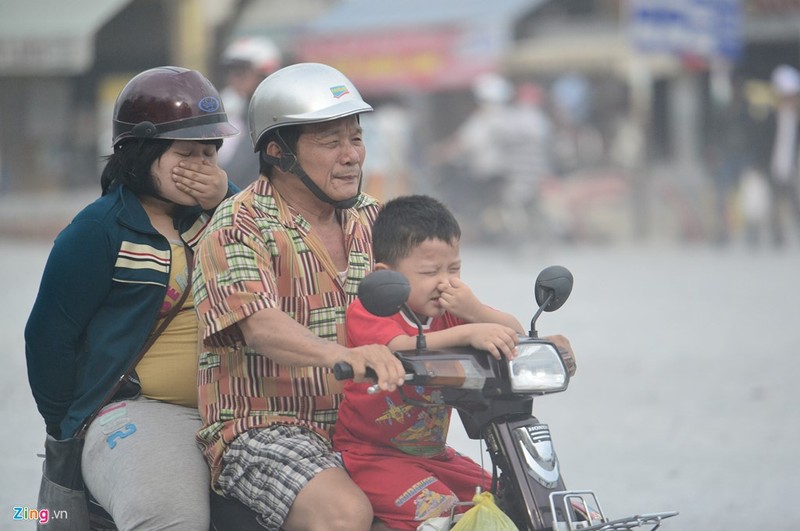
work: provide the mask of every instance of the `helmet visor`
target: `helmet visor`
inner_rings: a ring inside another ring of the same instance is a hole
[[[194,125],[187,125],[185,120],[181,122],[179,128],[172,130],[164,130],[166,125],[168,129],[169,124],[163,124],[158,127],[158,132],[155,136],[156,138],[190,140],[206,140],[226,138],[239,134],[239,130],[228,122],[225,115],[219,115],[220,121],[215,123],[205,123]],[[204,117],[207,121],[209,117]]]
[[[373,110],[371,106],[360,100],[355,100],[338,103],[319,110],[296,115],[286,114],[286,122],[295,120],[298,123],[309,123],[331,121],[348,116],[365,112],[369,112]]]
[[[117,136],[115,143],[128,138],[147,138],[191,140],[209,140],[226,138],[239,134],[239,130],[228,122],[225,114],[219,113],[218,114],[189,118],[158,124],[147,121],[133,124],[116,121],[114,123]]]

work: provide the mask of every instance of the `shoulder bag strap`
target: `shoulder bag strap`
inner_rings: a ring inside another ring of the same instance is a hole
[[[186,254],[187,268],[187,281],[185,289],[177,303],[174,305],[164,317],[159,325],[153,330],[135,358],[124,374],[122,374],[103,400],[93,412],[84,421],[79,429],[76,433],[75,437],[82,437],[90,424],[103,408],[114,396],[122,386],[126,378],[134,372],[136,366],[182,308],[191,290],[193,267],[193,251],[190,245],[183,242],[184,249]]]

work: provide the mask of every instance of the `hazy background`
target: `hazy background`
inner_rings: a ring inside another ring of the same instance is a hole
[[[0,410],[5,420],[0,447],[0,530],[34,529],[33,523],[12,521],[13,507],[36,507],[44,429],[26,382],[23,330],[53,237],[81,207],[98,195],[99,168],[109,151],[111,110],[118,91],[137,71],[170,63],[200,69],[222,89],[227,80],[219,58],[229,43],[243,36],[268,37],[281,49],[284,63],[318,61],[338,66],[377,110],[363,119],[368,152],[364,189],[384,200],[408,192],[435,194],[455,210],[463,226],[464,277],[485,302],[513,313],[526,325],[534,310],[533,285],[537,272],[552,263],[567,266],[576,278],[572,297],[560,311],[540,318],[539,331],[563,333],[572,340],[579,367],[568,392],[536,400],[535,412],[551,429],[568,488],[595,490],[609,517],[669,510],[682,512],[663,529],[700,530],[796,529],[800,511],[794,500],[800,471],[798,389],[800,232],[790,225],[784,246],[774,245],[766,223],[771,204],[754,202],[744,183],[764,184],[763,168],[757,164],[765,119],[775,105],[769,74],[780,64],[800,65],[800,5],[756,0],[596,0],[449,0],[392,2],[388,0],[73,0],[0,0],[0,292],[0,342],[7,347],[7,367],[0,374]],[[519,222],[519,208],[489,208],[489,195],[469,193],[462,159],[444,161],[445,146],[478,105],[474,82],[485,72],[499,73],[516,89],[533,86],[536,105],[550,124],[547,144],[537,146],[529,183],[510,198],[539,208],[537,216]],[[479,460],[482,451],[453,423],[452,445]],[[749,131],[743,144],[727,133]],[[522,229],[508,237],[507,225]]]

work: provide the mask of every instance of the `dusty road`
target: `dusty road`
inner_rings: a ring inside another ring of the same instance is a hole
[[[800,368],[800,250],[748,252],[742,249],[687,248],[667,247],[577,247],[509,255],[475,247],[464,249],[464,278],[486,303],[510,311],[526,325],[533,312],[533,282],[540,268],[558,263],[571,269],[576,279],[572,298],[556,313],[543,315],[539,323],[540,333],[561,332],[570,338],[578,357],[578,372],[568,392],[543,398],[535,404],[539,418],[550,425],[568,487],[594,489],[609,516],[677,509],[682,515],[664,524],[663,529],[708,531],[721,530],[794,530],[800,521],[800,508],[794,499],[798,493],[800,422],[797,376]],[[0,530],[34,529],[32,522],[13,521],[13,506],[36,506],[43,427],[27,386],[22,333],[49,247],[48,243],[1,240],[0,279],[3,304],[0,308],[0,341],[6,350],[4,371],[0,371],[0,411],[5,422],[0,445]],[[466,439],[456,424],[450,441],[459,449],[480,459],[480,446]]]

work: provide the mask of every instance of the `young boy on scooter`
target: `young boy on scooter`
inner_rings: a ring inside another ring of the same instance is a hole
[[[368,394],[370,384],[347,381],[334,433],[333,448],[341,453],[346,469],[371,502],[376,520],[371,530],[416,530],[424,520],[449,513],[456,502],[472,500],[477,486],[489,490],[491,478],[479,465],[446,445],[451,408],[441,405],[422,406],[435,401],[437,391],[432,388],[406,386],[395,391]],[[374,269],[390,269],[402,273],[409,281],[411,290],[407,305],[422,324],[429,349],[468,346],[488,351],[495,357],[513,358],[523,328],[514,317],[484,305],[460,278],[461,262],[459,247],[461,232],[457,221],[444,205],[431,197],[417,195],[397,198],[385,204],[373,227]],[[387,318],[371,315],[357,299],[347,310],[346,319],[348,347],[369,344],[385,344],[393,351],[415,349],[418,330],[413,318],[401,312]]]

